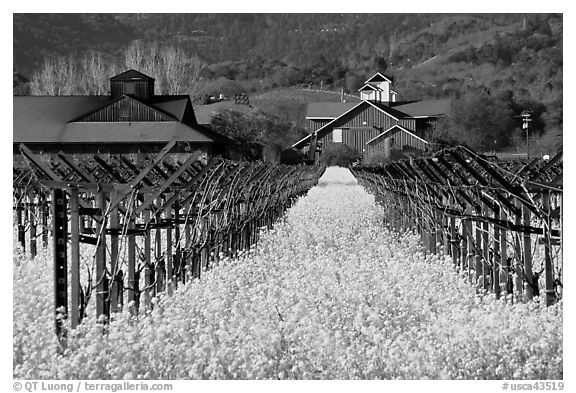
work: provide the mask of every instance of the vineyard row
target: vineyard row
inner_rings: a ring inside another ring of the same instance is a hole
[[[182,163],[169,154],[175,142],[170,142],[154,157],[144,156],[133,159],[123,156],[80,158],[63,154],[46,157],[35,155],[24,145],[20,145],[24,165],[14,167],[14,205],[18,229],[18,240],[25,248],[27,233],[30,256],[37,254],[36,240],[39,228],[44,247],[48,245],[48,232],[52,233],[54,266],[56,332],[61,336],[62,318],[69,318],[73,329],[86,315],[90,298],[95,297],[96,316],[107,320],[127,304],[131,313],[138,314],[142,300],[146,308],[153,308],[153,298],[161,292],[170,294],[179,284],[200,277],[201,272],[217,264],[221,256],[233,256],[257,243],[260,228],[272,226],[297,199],[315,185],[324,171],[324,166],[289,166],[261,163],[234,162],[214,157],[207,161],[198,154],[192,154]],[[92,262],[82,276],[86,282],[81,282],[81,243],[93,246]]]
[[[498,297],[511,295],[523,300],[532,300],[544,288],[547,306],[553,304],[562,297],[562,218],[563,214],[562,169],[562,151],[550,160],[535,159],[528,163],[495,161],[478,155],[463,146],[439,152],[430,157],[406,160],[385,165],[357,166],[351,169],[358,180],[387,211],[388,225],[399,231],[413,230],[420,234],[426,253],[443,252],[451,257],[455,268],[482,293],[491,292]]]

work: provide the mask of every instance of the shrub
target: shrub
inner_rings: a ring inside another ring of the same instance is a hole
[[[348,166],[359,159],[360,155],[352,148],[346,145],[342,144],[330,144],[326,146],[321,155],[320,160],[322,163],[328,166]]]

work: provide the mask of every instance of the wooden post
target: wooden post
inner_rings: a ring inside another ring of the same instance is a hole
[[[173,225],[168,227],[166,231],[166,286],[166,290],[168,295],[172,295],[173,291],[173,286],[175,281],[173,265],[173,256],[172,233],[172,227],[179,224],[174,223]],[[174,215],[169,209],[167,213],[168,218],[174,219]],[[174,195],[168,195],[168,200]]]
[[[29,225],[30,229],[29,234],[30,254],[33,259],[37,254],[37,242],[36,237],[37,233],[36,220],[36,212],[38,211],[33,190],[28,190],[28,199],[29,203],[28,216]]]
[[[201,214],[200,212],[196,212],[194,208],[191,208],[191,203],[187,202],[184,207],[184,211],[186,215],[186,223],[184,228],[185,246],[188,248],[191,244],[191,240],[192,236],[191,234],[192,228],[191,221],[193,220],[194,214]],[[187,252],[187,256],[181,261],[182,266],[181,268],[182,270],[183,284],[190,275],[193,269],[192,265],[194,256],[192,252]],[[189,249],[192,250],[192,248]]]
[[[500,282],[504,284],[504,290],[506,294],[512,294],[513,290],[509,285],[511,277],[510,278],[511,269],[510,265],[510,261],[507,256],[507,232],[505,228],[500,228],[500,238],[499,243],[500,247],[499,254],[500,252],[501,270],[501,278]],[[503,206],[501,206],[500,215],[500,219],[504,221],[507,220],[507,216]]]
[[[177,200],[173,205],[173,212],[175,223],[175,238],[176,246],[174,264],[174,269],[177,276],[176,280],[174,282],[174,287],[177,288],[178,284],[178,280],[181,280],[184,285],[185,281],[185,275],[183,269],[181,250],[180,239],[180,226],[179,222],[180,218],[179,210],[180,210],[179,202]]]
[[[500,231],[499,227],[495,224],[493,224],[493,236],[494,240],[493,255],[493,267],[492,271],[493,291],[495,293],[497,300],[500,296],[500,276],[501,266],[503,261],[498,257],[500,250]],[[495,220],[500,218],[500,206],[495,203],[494,216]]]
[[[482,237],[481,222],[477,221],[475,223],[475,247],[476,245],[475,259],[476,267],[475,265],[476,275],[476,284],[479,290],[483,290],[485,286],[484,283],[485,279],[483,276],[484,271],[484,267],[482,251],[481,244],[482,246]],[[482,287],[479,286],[479,280],[482,276]],[[481,216],[481,211],[477,213]]]
[[[524,233],[523,237],[524,259],[524,274],[527,282],[526,289],[526,297],[529,301],[533,299],[534,289],[538,287],[538,283],[534,281],[532,271],[532,264],[531,241],[531,237],[529,233]],[[522,206],[523,224],[525,226],[531,226],[531,212],[526,206]]]
[[[465,220],[464,227],[466,231],[466,240],[467,246],[465,250],[466,254],[468,272],[467,273],[468,281],[475,284],[475,271],[474,248],[474,242],[472,228],[472,220]]]
[[[435,249],[437,253],[438,251],[438,245],[444,244],[443,243],[443,232],[442,223],[443,225],[442,218],[442,214],[440,211],[436,211],[435,213],[436,221],[435,219],[436,231],[436,235],[434,240],[435,242]]]
[[[43,248],[48,247],[48,234],[50,230],[48,226],[48,216],[49,212],[48,201],[45,193],[43,192],[39,195],[41,195],[41,209],[42,231],[42,236]]]
[[[544,237],[543,237],[545,253],[545,264],[544,268],[545,274],[546,296],[546,305],[550,306],[556,303],[556,294],[554,288],[554,275],[551,254],[551,224],[550,193],[549,189],[542,192],[543,209],[546,214],[544,224]]]
[[[107,278],[105,274],[106,266],[106,218],[104,214],[106,207],[106,195],[104,191],[99,191],[96,196],[96,204],[100,211],[96,221],[96,232],[98,240],[95,260],[96,258],[96,275],[95,279],[96,283],[96,317],[99,318],[103,315],[109,318],[109,311],[107,304],[109,301],[109,294],[107,282]]]
[[[521,299],[523,292],[523,282],[522,259],[522,248],[520,242],[520,235],[517,231],[513,233],[514,238],[515,250],[514,266],[515,272],[515,280],[514,285],[517,296]],[[515,214],[515,224],[520,226],[522,222],[522,218],[521,214]],[[522,205],[519,200],[515,199],[515,205],[518,209],[522,209]]]
[[[449,222],[448,217],[444,211],[442,214],[442,219],[443,241],[443,250],[446,255],[450,255],[451,250],[450,245],[449,227],[448,222]]]
[[[110,245],[111,249],[111,259],[110,263],[111,275],[110,304],[110,312],[115,313],[120,312],[119,305],[119,285],[118,278],[119,249],[119,245],[118,234],[112,232]],[[114,207],[110,213],[110,229],[114,231],[120,231],[119,222],[118,206]],[[111,193],[111,200],[115,200],[117,197],[117,192]]]
[[[71,217],[70,222],[71,244],[71,308],[70,312],[71,318],[71,328],[76,328],[81,321],[83,315],[80,315],[80,264],[79,229],[80,225],[79,208],[79,195],[77,187],[70,190],[70,205]]]
[[[144,305],[146,308],[150,308],[152,304],[151,300],[154,295],[154,273],[151,258],[151,230],[148,225],[145,233],[144,242],[144,257],[145,261],[144,270]],[[144,222],[150,222],[150,208],[148,205],[143,212],[143,216]]]
[[[157,227],[155,231],[155,262],[156,260],[155,268],[156,292],[158,293],[163,291],[164,284],[165,270],[165,258],[163,258],[162,249],[162,236],[161,229]],[[156,208],[158,209],[162,206],[161,201],[159,196],[155,202]],[[158,212],[156,218],[157,216],[156,222],[161,222],[161,217]]]
[[[200,252],[201,270],[208,270],[209,246],[208,244],[210,240],[209,235],[209,221],[207,217],[203,217],[201,221],[201,237],[200,241],[202,245]]]
[[[457,268],[459,260],[458,255],[458,243],[456,225],[454,216],[452,216],[449,221],[450,223],[450,242],[451,254],[454,267]],[[450,206],[453,207],[454,203],[452,197],[450,201]]]
[[[67,284],[67,223],[66,194],[64,190],[58,189],[52,190],[53,222],[53,243],[54,277],[55,320],[55,331],[61,341],[64,337],[63,320],[67,317],[68,311]]]
[[[461,230],[460,253],[460,257],[461,271],[467,273],[465,278],[467,282],[469,278],[469,269],[468,252],[467,254],[468,246],[468,226],[469,220],[463,219],[465,220],[461,220],[461,225],[460,223]]]
[[[485,221],[482,224],[482,239],[483,261],[483,269],[484,285],[484,289],[488,290],[490,287],[490,278],[492,277],[491,268],[489,264],[489,223]],[[489,211],[488,207],[484,204],[483,214],[488,215]]]
[[[23,213],[24,208],[23,203],[19,203],[17,206],[16,210],[17,216],[17,223],[18,241],[22,247],[24,251],[26,251],[25,232],[24,220]]]
[[[134,315],[138,313],[139,307],[139,282],[138,278],[136,274],[136,235],[128,235],[128,247],[127,251],[128,257],[128,267],[127,265],[128,273],[128,303],[134,305],[130,308],[130,312]],[[135,226],[135,222],[131,220],[128,225],[128,229],[134,230]]]

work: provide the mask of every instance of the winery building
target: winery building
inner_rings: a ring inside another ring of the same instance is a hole
[[[129,70],[110,79],[110,96],[19,96],[13,98],[13,154],[19,153],[19,145],[23,142],[32,152],[41,153],[100,154],[156,153],[171,140],[178,142],[171,153],[186,153],[199,150],[208,155],[225,155],[227,148],[233,141],[197,123],[190,97],[186,95],[156,95],[154,91],[154,79],[135,70]]]
[[[325,103],[310,103],[307,108],[306,125],[309,134],[291,147],[302,149],[316,139],[324,149],[331,144],[344,144],[354,149],[365,157],[376,156],[390,157],[393,151],[409,154],[419,154],[430,149],[429,138],[438,120],[449,112],[450,100],[399,101],[397,92],[392,89],[393,82],[391,78],[381,73],[375,73],[359,90],[361,102]]]

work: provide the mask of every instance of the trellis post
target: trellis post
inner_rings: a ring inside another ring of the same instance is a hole
[[[136,235],[130,235],[127,242],[128,266],[127,265],[128,275],[128,303],[130,305],[130,312],[134,315],[138,313],[139,307],[139,279],[136,270]],[[135,223],[131,218],[128,225],[128,230],[135,230]]]
[[[494,240],[493,255],[492,264],[493,262],[492,275],[492,283],[493,291],[497,299],[500,297],[500,273],[502,264],[502,260],[498,256],[500,249],[500,231],[499,227],[495,224],[493,224],[493,236]],[[494,218],[499,220],[500,216],[500,207],[498,204],[494,204]]]
[[[544,234],[543,239],[544,243],[545,265],[544,263],[546,292],[546,305],[550,306],[556,303],[556,295],[554,287],[554,276],[551,253],[551,226],[552,222],[551,217],[550,194],[549,189],[542,192],[542,200],[545,217],[544,222]]]
[[[71,328],[76,328],[83,316],[80,313],[80,249],[79,245],[80,241],[79,228],[80,230],[79,201],[79,193],[78,188],[73,188],[69,191],[70,197],[70,224],[71,246],[71,305],[70,309],[71,323]]]
[[[146,308],[150,308],[152,304],[151,300],[154,295],[154,272],[151,259],[151,230],[149,225],[150,219],[150,205],[147,205],[143,212],[143,219],[146,224],[144,239],[144,305]]]
[[[56,334],[60,340],[64,339],[65,332],[63,326],[63,322],[68,313],[67,278],[67,210],[66,194],[64,190],[60,189],[52,189],[53,223],[53,248],[54,270],[55,325]]]
[[[96,283],[96,314],[97,318],[105,317],[109,317],[109,296],[108,281],[106,275],[106,217],[105,213],[106,203],[106,193],[103,191],[98,191],[96,195],[96,206],[99,210],[96,222],[97,248],[95,256],[96,266],[96,275],[95,279]]]
[[[173,264],[173,256],[172,233],[172,227],[179,224],[173,222],[173,224],[167,228],[166,233],[166,290],[169,296],[173,293],[173,287],[175,279],[174,275]],[[170,220],[174,220],[174,215],[170,208],[166,214]],[[173,194],[168,195],[168,199],[172,198]]]
[[[29,231],[30,254],[33,259],[37,254],[37,239],[36,241],[37,229],[36,216],[39,209],[37,208],[38,204],[36,203],[34,190],[30,189],[28,192],[29,207],[28,211]]]
[[[534,292],[534,288],[537,288],[538,284],[537,282],[534,282],[532,271],[532,261],[531,242],[531,238],[530,233],[524,232],[523,236],[524,266],[524,275],[527,283],[526,288],[526,299],[529,301],[533,299]],[[523,205],[522,210],[523,222],[524,226],[530,226],[531,222],[531,212],[527,207]]]
[[[119,252],[119,242],[118,231],[120,231],[119,222],[118,206],[115,206],[110,213],[110,227],[111,233],[110,248],[111,258],[110,265],[111,271],[110,306],[110,310],[113,314],[120,311],[118,306],[119,288],[118,276]],[[111,200],[117,199],[117,192],[113,192],[111,195]]]

